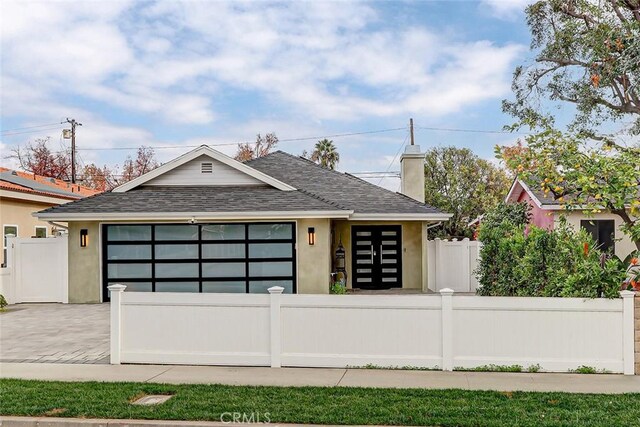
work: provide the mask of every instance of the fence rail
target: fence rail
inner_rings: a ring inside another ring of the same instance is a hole
[[[451,289],[440,290],[440,295],[281,295],[282,288],[270,288],[271,295],[198,294],[124,292],[125,285],[111,285],[111,363],[138,363],[318,367],[342,367],[372,364],[382,366],[408,366],[450,370],[456,367],[469,368],[489,364],[530,366],[539,364],[542,370],[561,372],[584,365],[617,373],[634,374],[633,292],[623,291],[620,299],[531,298],[455,296]]]

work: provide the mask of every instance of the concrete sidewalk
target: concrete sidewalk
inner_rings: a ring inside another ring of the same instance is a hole
[[[0,363],[0,378],[11,378],[70,381],[143,382],[182,384],[268,385],[273,386],[322,386],[394,388],[454,389],[512,391],[537,391],[587,393],[640,393],[640,376],[628,376],[608,374],[588,375],[582,374],[457,372],[392,370],[360,369],[288,368],[192,366],[151,365],[107,365]]]

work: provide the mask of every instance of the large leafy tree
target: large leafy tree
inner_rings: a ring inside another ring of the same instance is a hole
[[[452,147],[437,147],[429,150],[425,157],[425,203],[439,208],[446,212],[452,213],[453,217],[438,227],[430,229],[431,236],[452,237],[471,237],[472,231],[468,226],[469,222],[493,207],[505,197],[511,182],[505,171],[486,160],[480,158],[469,149]]]
[[[237,160],[242,162],[258,158],[266,155],[270,153],[272,149],[276,147],[279,141],[275,133],[267,133],[264,137],[260,134],[257,135],[255,143],[244,143],[239,145],[235,156],[233,157]]]
[[[631,132],[640,134],[640,25],[640,0],[540,0],[526,8],[527,21],[532,37],[531,48],[535,55],[535,62],[529,66],[521,66],[516,69],[512,85],[516,100],[503,101],[503,109],[525,122],[538,122],[550,118],[542,109],[545,100],[564,101],[575,104],[576,114],[570,128],[597,137],[600,133],[598,126],[606,121],[628,119],[632,122]]]
[[[629,235],[640,251],[640,144],[632,145],[620,145],[611,140],[595,141],[580,134],[563,133],[550,127],[527,138],[527,146],[516,150],[503,147],[497,147],[497,155],[505,161],[509,168],[516,171],[520,177],[541,190],[549,197],[559,201],[567,209],[583,209],[587,214],[608,211],[621,217],[623,223],[622,230]]]
[[[326,168],[333,170],[335,169],[340,159],[340,156],[335,145],[332,140],[330,140],[326,139],[319,140],[315,145],[314,150],[311,154],[310,159],[311,160]]]

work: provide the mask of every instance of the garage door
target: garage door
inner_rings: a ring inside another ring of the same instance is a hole
[[[108,300],[107,286],[114,283],[125,284],[128,291],[159,292],[173,292],[266,293],[269,286],[282,286],[286,293],[295,293],[295,223],[214,223],[193,225],[185,224],[122,224],[102,225],[104,301]]]

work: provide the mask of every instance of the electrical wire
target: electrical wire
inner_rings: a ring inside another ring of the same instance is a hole
[[[3,138],[5,136],[9,136],[25,134],[31,133],[42,132],[47,132],[53,130],[61,130],[60,128],[61,124],[60,124],[55,127],[49,128],[39,129],[35,129],[23,131],[6,133],[2,133]]]
[[[1,133],[3,133],[21,130],[27,129],[31,129],[44,127],[48,127],[56,125],[60,125],[64,123],[50,123],[52,124],[48,124],[29,126],[25,127],[8,129],[4,129]]]
[[[471,129],[449,128],[428,127],[424,126],[415,126],[416,129],[424,130],[437,131],[456,132],[473,133],[496,134],[506,134],[527,135],[531,135],[531,133],[521,132],[514,132],[502,130],[485,130]]]
[[[407,133],[403,141],[392,160],[386,169],[385,173],[389,172],[390,169],[393,164],[400,153],[402,149],[405,145],[410,135],[410,131],[407,131]],[[377,186],[378,184],[379,186],[384,178],[384,176],[379,179]]]

